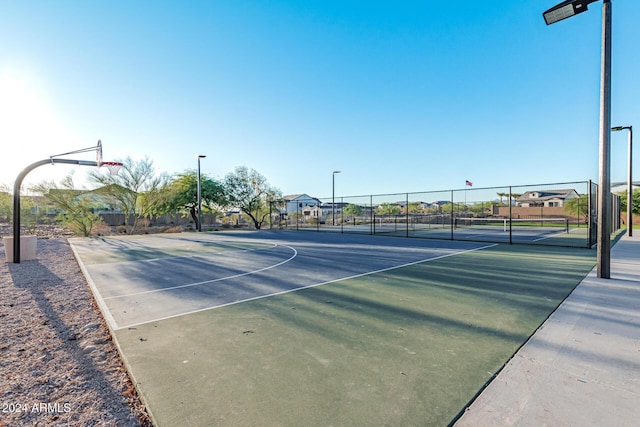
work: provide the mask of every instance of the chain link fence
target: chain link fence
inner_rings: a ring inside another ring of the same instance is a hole
[[[591,248],[597,241],[597,212],[596,205],[598,186],[590,181],[482,188],[469,188],[453,190],[354,196],[342,196],[326,199],[313,198],[307,195],[299,195],[270,203],[269,227],[273,229],[302,230],[321,232],[352,233],[433,239],[462,240],[501,243],[517,243]],[[620,197],[612,194],[611,219],[611,230],[615,233],[620,227]]]

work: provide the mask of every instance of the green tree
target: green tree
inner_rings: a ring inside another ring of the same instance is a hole
[[[589,213],[589,208],[588,195],[582,193],[579,197],[570,199],[565,202],[564,206],[564,210],[570,214],[582,218],[585,223],[588,221]]]
[[[276,188],[271,186],[267,181],[265,177],[253,169],[250,170],[243,166],[236,168],[233,172],[226,175],[223,184],[225,192],[225,205],[237,208],[250,217],[253,222],[256,229],[260,229],[265,220],[269,214],[269,207],[270,203],[282,198],[281,192]]]
[[[480,215],[480,216],[485,215],[488,206],[490,206],[490,203],[479,202],[475,202],[470,206],[468,206],[468,210],[477,216]]]
[[[199,228],[198,203],[197,190],[197,171],[192,170],[188,170],[179,174],[158,191],[157,198],[153,205],[155,206],[154,211],[159,214],[167,214],[179,212],[186,216],[190,216],[193,220],[197,228]],[[200,178],[201,184],[201,202],[203,210],[213,211],[225,203],[224,190],[221,184],[205,175],[201,174]]]
[[[400,208],[398,205],[391,203],[384,203],[380,205],[379,205],[376,210],[378,214],[383,215],[396,215],[400,214]]]
[[[128,157],[121,163],[124,163],[117,175],[104,174],[97,170],[90,171],[89,176],[91,182],[103,186],[95,191],[107,197],[113,205],[124,213],[125,224],[130,234],[134,233],[139,218],[146,217],[154,212],[153,203],[155,199],[141,197],[145,193],[156,193],[166,180],[166,175],[156,176],[152,161],[147,158],[137,162]],[[130,225],[130,216],[134,218]]]
[[[632,213],[636,215],[640,215],[640,189],[636,189],[633,191],[632,202]],[[621,192],[623,193],[618,193],[621,198],[621,212],[627,212],[628,196],[628,191]]]
[[[363,210],[362,206],[354,204],[349,204],[343,208],[343,213],[346,215],[359,216],[362,214]]]
[[[5,222],[9,222],[12,214],[12,206],[13,200],[12,196],[8,187],[4,185],[0,185],[0,221]]]
[[[69,173],[61,182],[59,187],[54,181],[46,181],[36,184],[29,189],[32,191],[41,194],[52,205],[61,211],[56,217],[62,224],[71,229],[74,233],[85,237],[90,235],[94,225],[101,221],[100,216],[92,211],[95,206],[95,202],[90,192],[81,190],[75,190],[73,175]]]
[[[20,216],[22,225],[24,225],[28,233],[34,234],[38,223],[40,219],[40,208],[33,198],[24,195],[21,199],[21,206],[20,204],[21,211]]]
[[[416,202],[409,202],[407,207],[408,213],[417,213],[422,211],[422,207],[421,207],[420,203]]]

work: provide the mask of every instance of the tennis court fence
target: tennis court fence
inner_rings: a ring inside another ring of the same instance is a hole
[[[355,196],[337,196],[329,198],[316,198],[306,195],[293,195],[271,203],[269,209],[269,228],[308,231],[346,233],[358,233],[407,237],[509,243],[518,243],[591,248],[597,241],[597,210],[596,205],[598,186],[590,181],[480,188]],[[611,230],[615,233],[620,227],[620,197],[612,194],[611,207]]]

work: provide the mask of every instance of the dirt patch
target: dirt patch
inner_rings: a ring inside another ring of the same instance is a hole
[[[15,264],[6,262],[4,246],[0,243],[0,336],[0,426],[28,425],[41,426],[63,425],[78,426],[151,426],[150,421],[126,370],[85,280],[66,240],[71,233],[59,226],[38,226],[35,234],[39,236],[37,260]],[[8,225],[0,226],[0,236],[12,235]]]

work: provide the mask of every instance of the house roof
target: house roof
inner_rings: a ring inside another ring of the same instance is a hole
[[[517,202],[536,201],[542,201],[554,199],[560,199],[564,200],[572,194],[578,194],[574,189],[561,189],[559,190],[540,190],[528,191],[524,193],[516,200]],[[539,195],[536,197],[532,196],[534,193]]]
[[[315,198],[303,193],[304,194],[296,194],[283,196],[283,199],[287,201],[294,201],[302,198],[316,200],[319,200]]]
[[[615,182],[617,183],[612,183],[611,190],[614,194],[625,192],[628,190],[628,184],[627,182],[621,183]],[[632,184],[633,192],[635,192],[639,187],[640,189],[640,181],[633,181]]]
[[[286,200],[295,200],[301,197],[307,195],[305,194],[294,194],[292,195],[286,195],[282,197]]]

